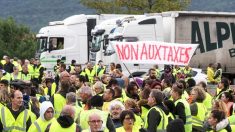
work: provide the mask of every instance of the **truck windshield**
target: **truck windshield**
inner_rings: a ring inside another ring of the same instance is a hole
[[[99,36],[93,36],[91,46],[91,51],[94,52],[98,52],[100,49],[101,45],[103,41],[102,40],[102,35],[97,35]]]
[[[37,39],[38,45],[38,51],[37,49],[38,53],[41,53],[47,50],[47,39],[49,38],[45,37],[42,37]]]

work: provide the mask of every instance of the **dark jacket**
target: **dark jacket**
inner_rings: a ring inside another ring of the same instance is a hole
[[[74,120],[74,119],[68,115],[63,115],[65,116],[59,116],[59,119],[58,117],[57,121],[60,125],[62,128],[69,128],[72,124],[73,126]],[[77,124],[76,125],[76,132],[81,132],[82,131],[81,127]],[[49,124],[46,129],[45,132],[49,132],[51,125],[52,124]]]
[[[6,72],[11,73],[13,72],[13,69],[14,65],[13,64],[9,62],[9,63],[4,64],[3,68]]]

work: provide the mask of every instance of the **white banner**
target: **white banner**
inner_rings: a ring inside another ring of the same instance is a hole
[[[188,64],[198,45],[199,44],[187,44],[169,43],[153,41],[141,41],[137,42],[113,42],[112,46],[115,50],[120,61],[124,63],[145,64],[165,64],[184,65],[188,65]]]

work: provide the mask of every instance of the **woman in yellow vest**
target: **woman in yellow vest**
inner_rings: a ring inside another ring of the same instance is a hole
[[[227,78],[223,78],[219,84],[218,85],[219,90],[220,88],[220,92],[216,94],[218,95],[214,96],[214,99],[221,99],[221,95],[225,92],[227,91],[227,92],[231,91],[229,87],[229,80]]]
[[[116,132],[139,132],[140,126],[136,126],[134,125],[135,119],[134,113],[132,111],[128,110],[124,110],[124,112],[123,110],[120,116],[120,118],[122,125],[123,126],[118,128],[117,127]]]
[[[178,83],[173,84],[172,89],[171,95],[173,99],[173,100],[175,103],[176,108],[175,111],[176,118],[179,118],[183,120],[185,129],[186,132],[191,132],[192,130],[192,119],[190,107],[188,102],[184,99],[182,97],[184,91],[184,87],[182,83],[176,82]]]
[[[227,115],[230,116],[233,114],[233,103],[234,105],[233,100],[233,95],[229,92],[224,92],[221,97],[221,100],[226,104],[227,108]]]
[[[219,129],[221,130],[217,130],[217,124],[224,120],[225,119],[226,119],[225,113],[223,111],[217,110],[213,110],[210,115],[208,119],[208,122],[211,127],[211,131],[218,132],[231,132],[232,130],[231,131],[231,126],[229,124],[225,126],[222,128]]]
[[[192,117],[193,132],[194,131],[203,131],[203,123],[206,117],[207,113],[207,109],[203,103],[203,101],[205,98],[205,93],[202,87],[198,86],[194,86],[196,87],[193,87],[192,92],[191,90],[192,103],[190,106]]]

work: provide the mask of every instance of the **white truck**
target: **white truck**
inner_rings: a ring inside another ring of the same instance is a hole
[[[89,61],[89,44],[92,40],[91,35],[91,31],[95,26],[95,25],[100,23],[105,20],[123,16],[127,16],[125,15],[110,14],[92,15],[86,15],[82,14],[80,15],[75,15],[67,18],[62,21],[59,21],[49,22],[49,25],[40,29],[40,30],[36,37],[37,37],[38,43],[38,49],[36,55],[36,57],[40,58],[41,64],[49,71],[53,71],[53,67],[56,65],[56,61],[57,59],[61,59],[65,64],[70,64],[73,59],[77,61],[77,63],[84,64]]]
[[[176,11],[172,12],[166,12],[155,14],[151,16],[147,16],[123,25],[116,28],[110,38],[110,39],[114,39],[114,37],[116,41],[144,41],[148,40],[169,42],[176,43],[185,43],[200,44],[195,54],[190,62],[190,66],[202,68],[205,71],[209,63],[221,63],[223,68],[223,75],[231,79],[233,84],[235,83],[235,18],[235,13],[215,12],[198,12]],[[113,49],[107,48],[104,53],[112,53],[107,55],[112,58],[116,58],[116,61],[110,59],[111,61],[118,62],[117,57]],[[106,56],[103,54],[105,59]]]

